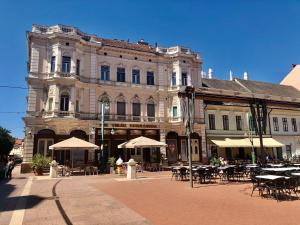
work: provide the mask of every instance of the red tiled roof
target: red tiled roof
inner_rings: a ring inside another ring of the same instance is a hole
[[[110,39],[100,38],[98,36],[97,40],[101,42],[105,46],[109,46],[113,47],[122,48],[139,51],[142,51],[152,53],[156,53],[155,49],[153,46],[145,44],[131,43],[124,41]]]
[[[22,139],[16,139],[15,141],[15,145],[21,145],[23,141]]]

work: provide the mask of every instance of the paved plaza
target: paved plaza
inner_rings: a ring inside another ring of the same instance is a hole
[[[198,184],[191,190],[187,182],[170,180],[170,172],[139,173],[139,179],[132,181],[127,181],[125,177],[114,175],[86,176],[78,176],[55,179],[50,179],[46,176],[35,177],[31,174],[25,175],[15,173],[13,178],[7,182],[1,180],[0,187],[1,191],[0,196],[0,224],[24,224],[28,225],[37,224],[101,224],[105,225],[122,224],[135,225],[154,224],[165,225],[178,224],[191,225],[195,224],[216,225],[238,224],[243,225],[298,225],[300,218],[300,200],[286,201],[278,201],[259,197],[257,193],[250,197],[252,184],[243,182],[229,183],[225,182],[212,184]]]

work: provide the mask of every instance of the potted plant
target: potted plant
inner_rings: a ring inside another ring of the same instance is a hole
[[[110,167],[110,173],[114,173],[115,169],[116,159],[115,157],[111,157],[108,159],[108,163]]]
[[[220,166],[221,164],[221,162],[220,158],[218,158],[214,156],[210,159],[210,164],[214,166]]]
[[[51,161],[52,160],[48,157],[46,157],[38,153],[34,155],[32,161],[31,166],[36,176],[37,175],[43,175],[43,169],[49,166],[49,164]]]

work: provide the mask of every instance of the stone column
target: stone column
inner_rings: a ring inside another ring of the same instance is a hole
[[[89,91],[90,97],[89,95],[90,107],[90,111],[89,109],[90,113],[94,114],[92,113],[96,113],[96,92],[95,88],[91,88]]]
[[[57,51],[55,66],[55,70],[57,70],[54,72],[61,72],[61,68],[62,56],[62,51],[60,46],[58,46]]]
[[[30,163],[32,159],[33,155],[34,139],[34,132],[31,128],[27,127],[25,128],[26,135],[24,139],[24,146],[23,157],[23,161],[21,165],[21,173],[26,173],[31,171]]]
[[[201,136],[201,140],[202,156],[202,162],[206,163],[208,162],[208,158],[206,144],[206,137],[205,128],[202,127],[201,131],[200,132]]]
[[[75,111],[76,97],[76,91],[75,87],[71,87],[70,100],[70,107],[69,111],[72,113],[76,112]]]
[[[160,142],[166,143],[166,133],[165,129],[161,129],[160,132]],[[163,153],[166,158],[166,147],[162,147],[161,146],[160,151],[162,155]]]
[[[28,102],[27,111],[31,112],[35,112],[37,111],[36,108],[36,103],[37,91],[36,87],[35,87],[31,85],[29,85],[28,98]]]

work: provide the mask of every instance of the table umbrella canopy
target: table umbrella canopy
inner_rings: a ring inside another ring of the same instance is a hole
[[[143,136],[140,136],[140,137],[132,139],[128,141],[118,145],[118,148],[138,148],[155,147],[166,147],[167,145],[167,144]]]
[[[90,150],[94,150],[99,149],[99,146],[75,137],[71,137],[71,138],[65,140],[49,146],[49,149],[54,150]]]

